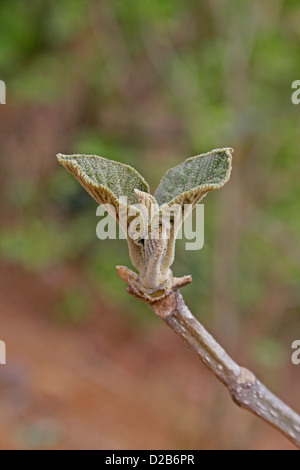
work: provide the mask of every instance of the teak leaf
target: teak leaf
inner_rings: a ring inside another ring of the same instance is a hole
[[[232,148],[216,149],[209,153],[189,158],[182,163],[168,171],[162,179],[156,191],[155,196],[158,203],[161,205],[181,204],[179,205],[190,204],[195,205],[210,191],[219,189],[226,184],[230,177],[231,172],[232,152]]]
[[[127,165],[98,156],[78,155],[68,155],[58,154],[57,157],[59,162],[69,171],[75,176],[80,183],[99,204],[113,204],[117,212],[120,201],[122,204],[122,197],[127,197],[127,205],[133,205],[139,202],[134,191],[136,189],[144,192],[149,193],[149,186],[142,176],[133,168]]]

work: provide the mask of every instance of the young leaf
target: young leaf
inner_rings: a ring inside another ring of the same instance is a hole
[[[231,170],[232,154],[233,150],[229,148],[220,149],[201,155],[189,158],[179,165],[169,170],[162,179],[156,191],[155,196],[158,203],[161,205],[181,204],[179,205],[190,204],[195,205],[210,191],[220,189],[230,179]]]
[[[99,204],[113,204],[118,213],[120,201],[122,203],[122,197],[127,197],[127,206],[136,204],[139,202],[134,191],[136,189],[144,192],[149,193],[149,187],[147,183],[137,171],[128,165],[120,163],[98,156],[76,155],[66,155],[58,154],[57,157],[59,162],[69,171],[75,176],[80,183]]]

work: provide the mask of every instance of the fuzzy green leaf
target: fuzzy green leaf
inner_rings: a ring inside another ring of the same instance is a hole
[[[144,192],[149,193],[149,186],[140,174],[130,166],[97,156],[77,155],[66,155],[58,154],[57,157],[59,162],[69,171],[75,176],[80,183],[99,204],[113,204],[117,211],[120,202],[120,198],[127,197],[127,205],[133,205],[139,202],[134,191],[136,189]]]
[[[181,204],[179,205],[190,204],[195,205],[210,191],[219,189],[230,179],[231,170],[232,154],[233,150],[229,148],[220,149],[201,155],[189,158],[179,165],[169,170],[162,179],[156,191],[155,196],[157,201],[160,205],[164,205]]]

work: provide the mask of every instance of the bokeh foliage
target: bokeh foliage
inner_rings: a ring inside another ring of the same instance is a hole
[[[190,156],[227,146],[235,148],[233,179],[221,193],[209,195],[205,201],[205,247],[199,252],[186,252],[183,241],[179,241],[174,271],[179,276],[191,273],[195,281],[186,290],[186,298],[192,309],[221,331],[225,323],[229,331],[238,332],[242,320],[248,324],[273,297],[275,291],[282,290],[289,300],[282,306],[283,314],[277,321],[277,331],[299,319],[299,274],[300,235],[299,142],[300,108],[291,104],[291,82],[299,78],[299,36],[300,4],[294,0],[239,1],[235,0],[201,2],[161,0],[134,0],[107,2],[68,0],[61,2],[29,0],[12,0],[0,3],[0,72],[7,85],[9,102],[20,108],[28,106],[46,109],[56,103],[74,104],[77,116],[62,149],[59,145],[54,152],[73,153],[96,154],[132,165],[155,187],[166,170]],[[89,277],[102,295],[119,307],[150,319],[147,309],[128,297],[115,273],[114,264],[129,264],[126,241],[100,241],[96,239],[96,205],[59,165],[46,174],[29,179],[12,170],[1,189],[1,199],[17,214],[12,222],[0,224],[0,252],[5,259],[41,273],[62,263],[80,264],[83,273]],[[274,331],[271,319],[263,331],[257,330],[256,335],[263,336],[257,351],[268,350],[271,343],[264,339]],[[11,159],[9,147],[0,159]],[[254,360],[269,355],[253,353]],[[64,113],[56,115],[63,125]],[[68,295],[65,303],[72,312]],[[283,339],[276,333],[275,342]]]

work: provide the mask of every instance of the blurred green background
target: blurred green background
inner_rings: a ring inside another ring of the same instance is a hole
[[[225,0],[221,1],[117,0],[110,2],[91,0],[36,1],[9,0],[0,2],[0,79],[7,83],[7,105],[1,106],[0,173],[1,214],[0,241],[0,296],[1,302],[0,339],[7,341],[8,365],[0,370],[1,448],[291,448],[290,444],[273,430],[233,406],[225,392],[193,356],[153,315],[149,308],[126,294],[124,285],[115,273],[115,265],[130,265],[126,241],[96,239],[96,205],[70,174],[58,165],[55,156],[58,152],[96,154],[132,165],[147,179],[153,191],[166,170],[188,157],[225,146],[235,148],[232,179],[221,192],[209,194],[205,201],[205,246],[200,252],[185,251],[185,240],[178,241],[174,275],[193,274],[193,283],[184,289],[184,297],[194,313],[237,359],[256,370],[260,377],[299,411],[299,367],[291,365],[291,343],[299,338],[300,304],[299,284],[300,268],[300,231],[299,138],[300,108],[291,103],[291,83],[300,77],[300,4],[295,0]]]

